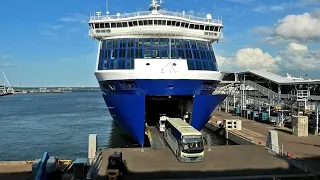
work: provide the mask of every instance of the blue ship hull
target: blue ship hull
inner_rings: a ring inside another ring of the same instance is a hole
[[[188,96],[193,97],[191,125],[198,130],[201,130],[208,121],[211,114],[216,107],[225,99],[225,95],[212,95],[213,89],[220,83],[216,81],[200,80],[160,80],[142,79],[140,80],[130,80],[130,82],[134,82],[135,84],[134,88],[125,88],[120,84],[126,81],[113,81],[99,82],[104,92],[103,97],[115,122],[130,136],[142,146],[144,145],[146,109],[146,101],[149,96],[157,97],[158,96]],[[103,86],[108,83],[112,83],[115,87],[111,90],[106,90]],[[209,88],[204,87],[204,83],[211,83],[211,87]]]

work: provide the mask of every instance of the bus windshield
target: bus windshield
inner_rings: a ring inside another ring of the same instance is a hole
[[[204,148],[203,147],[203,141],[201,136],[184,136],[181,143],[182,147],[182,152],[187,153],[198,153],[203,152]]]

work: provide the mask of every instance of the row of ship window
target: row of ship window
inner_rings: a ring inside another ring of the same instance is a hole
[[[100,55],[99,70],[122,69],[134,69],[133,59],[139,58],[143,58],[148,59],[148,58],[157,59],[187,59],[188,65],[189,70],[203,70],[216,71],[217,69],[215,56],[210,43],[204,41],[186,40],[176,39],[157,38],[153,39],[124,39],[106,40],[102,42],[100,51]]]
[[[90,23],[91,28],[95,29],[114,28],[130,27],[143,26],[156,26],[161,25],[178,27],[182,27],[190,29],[201,30],[211,31],[220,32],[222,28],[221,26],[203,25],[177,21],[167,20],[134,20],[136,21],[122,22],[102,23]]]
[[[101,49],[106,49],[135,48],[150,48],[154,49],[161,48],[168,48],[175,49],[175,48],[179,49],[183,48],[188,49],[213,50],[210,42],[193,40],[184,39],[180,39],[158,38],[143,38],[131,39],[123,38],[125,39],[121,39],[103,40],[101,43]]]
[[[125,59],[129,58],[130,59],[134,58],[155,59],[185,59],[204,60],[215,60],[214,53],[213,51],[200,50],[194,49],[173,49],[169,50],[164,48],[156,49],[154,49],[132,48],[130,49],[112,49],[100,50],[100,59],[119,59],[125,58]]]

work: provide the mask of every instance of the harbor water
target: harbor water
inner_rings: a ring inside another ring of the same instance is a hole
[[[124,135],[121,131],[113,122],[103,99],[100,91],[90,91],[88,92],[56,93],[48,94],[25,94],[0,97],[0,122],[2,126],[0,133],[0,160],[31,160],[41,157],[46,150],[50,155],[58,157],[61,159],[74,159],[78,157],[87,157],[88,135],[92,133],[98,135],[98,141],[99,147],[125,147],[131,147],[135,144]],[[210,145],[217,145],[232,144],[219,136],[211,133],[207,130],[202,130],[202,133],[210,137]]]

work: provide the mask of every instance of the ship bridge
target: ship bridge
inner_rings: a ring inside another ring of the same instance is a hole
[[[212,42],[219,41],[223,36],[222,31],[223,25],[221,19],[213,19],[212,15],[208,14],[204,17],[198,17],[186,14],[185,11],[179,12],[174,12],[162,10],[156,0],[153,0],[149,8],[149,11],[145,11],[130,13],[111,15],[107,12],[104,16],[101,12],[97,12],[92,16],[90,18],[89,25],[91,28],[89,32],[89,37],[99,40],[113,38],[119,38],[131,36],[139,37],[162,36],[168,37],[191,38]]]

